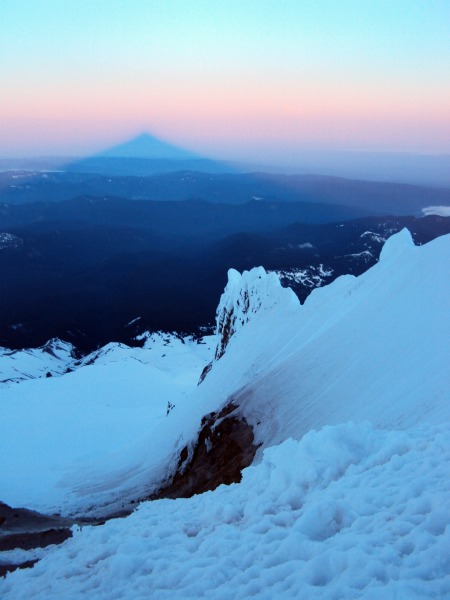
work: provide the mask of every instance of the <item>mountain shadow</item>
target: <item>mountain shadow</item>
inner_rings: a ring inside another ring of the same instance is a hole
[[[147,176],[156,174],[187,170],[214,173],[234,172],[235,168],[231,164],[215,161],[164,141],[146,133],[144,133],[132,139],[94,155],[70,163],[64,166],[65,171],[81,173],[95,173],[100,175],[123,176]]]

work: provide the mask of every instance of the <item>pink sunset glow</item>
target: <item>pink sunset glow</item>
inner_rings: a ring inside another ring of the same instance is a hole
[[[446,22],[450,17],[448,6],[414,1],[415,11],[402,12],[400,8],[381,1],[356,10],[352,2],[301,2],[290,5],[268,1],[256,4],[230,2],[226,11],[221,4],[197,2],[189,15],[176,0],[161,7],[160,3],[133,1],[134,12],[114,3],[108,17],[89,4],[66,1],[59,3],[29,1],[11,6],[2,20],[4,68],[2,87],[0,156],[52,155],[86,155],[145,131],[199,153],[219,158],[257,160],[276,155],[283,158],[298,150],[450,153],[450,81],[445,75],[450,59]],[[403,18],[402,27],[396,27],[394,16]]]

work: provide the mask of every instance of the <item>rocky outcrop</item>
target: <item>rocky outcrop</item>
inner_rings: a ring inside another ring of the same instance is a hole
[[[0,501],[0,552],[12,550],[18,548],[26,550],[62,543],[72,535],[71,529],[72,521],[55,516],[49,516],[33,511],[22,508],[13,508]],[[2,560],[0,566],[0,577],[17,569],[30,567],[38,561],[34,559],[16,563],[11,563]]]
[[[278,276],[274,273],[267,273],[263,267],[257,267],[249,271],[245,271],[241,274],[233,268],[228,271],[228,283],[221,297],[216,314],[216,333],[218,340],[214,360],[219,360],[224,354],[232,336],[252,319],[257,312],[270,310],[276,304],[281,303],[286,304],[298,304],[297,297],[291,289],[282,287]],[[213,362],[205,367],[200,377],[199,385],[213,366]]]
[[[244,417],[239,415],[237,406],[231,402],[220,411],[205,416],[202,420],[200,432],[194,444],[184,447],[180,454],[176,473],[169,482],[150,498],[153,499],[187,497],[215,489],[220,485],[240,482],[243,469],[251,464],[258,447],[254,442],[253,430]]]

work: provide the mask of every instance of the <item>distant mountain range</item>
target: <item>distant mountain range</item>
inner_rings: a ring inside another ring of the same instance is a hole
[[[391,183],[360,181],[332,177],[312,176],[277,175],[266,173],[211,173],[192,171],[178,171],[145,177],[131,176],[109,176],[89,173],[11,171],[0,173],[0,203],[18,205],[36,202],[59,202],[83,196],[102,198],[115,196],[132,200],[176,201],[199,200],[212,203],[241,204],[253,201],[272,203],[284,202],[347,206],[352,208],[354,216],[372,214],[423,215],[422,210],[432,206],[450,206],[450,189]],[[110,157],[108,160],[123,160]]]
[[[277,272],[284,285],[291,286],[302,300],[316,287],[330,282],[343,273],[359,274],[376,263],[383,241],[407,225],[419,244],[450,231],[450,218],[431,216],[417,219],[413,217],[367,217],[351,220],[349,207],[287,203],[255,202],[237,206],[195,202],[153,202],[84,198],[57,204],[33,204],[16,207],[0,207],[0,231],[9,242],[0,251],[0,345],[17,348],[41,345],[51,338],[60,337],[87,351],[111,341],[135,342],[134,337],[146,329],[197,333],[213,322],[216,299],[224,286],[228,269],[232,267],[242,270],[262,265],[268,270]]]
[[[277,274],[285,286],[290,286],[303,301],[313,288],[324,285],[344,273],[360,274],[376,262],[383,241],[407,225],[418,245],[450,231],[450,218],[423,215],[437,213],[433,207],[450,208],[450,189],[307,175],[278,175],[267,173],[229,173],[188,170],[173,171],[174,166],[208,160],[145,135],[77,163],[60,172],[11,171],[0,174],[0,345],[17,348],[44,344],[49,338],[60,337],[87,351],[113,340],[136,344],[134,337],[145,329],[196,333],[214,321],[215,298],[221,293],[229,267],[245,270],[261,265]],[[166,165],[171,172],[142,176],[101,174],[100,165],[128,169],[151,164]],[[210,170],[224,168],[224,164],[210,162]]]
[[[139,136],[93,155],[81,157],[70,157],[0,158],[0,172],[10,170],[79,172],[112,176],[131,176],[144,177],[179,171],[200,171],[206,173],[249,173],[257,171],[269,173],[326,176],[381,182],[401,183],[450,188],[450,154],[434,155],[423,155],[404,153],[310,150],[293,150],[282,164],[245,163],[231,160],[214,160],[161,140],[146,132]]]

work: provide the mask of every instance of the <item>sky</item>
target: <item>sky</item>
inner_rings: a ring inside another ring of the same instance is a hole
[[[297,151],[372,151],[441,154],[450,152],[450,0],[0,0],[0,157],[60,155],[81,156],[93,154],[145,131],[206,156],[228,159],[281,162]]]

